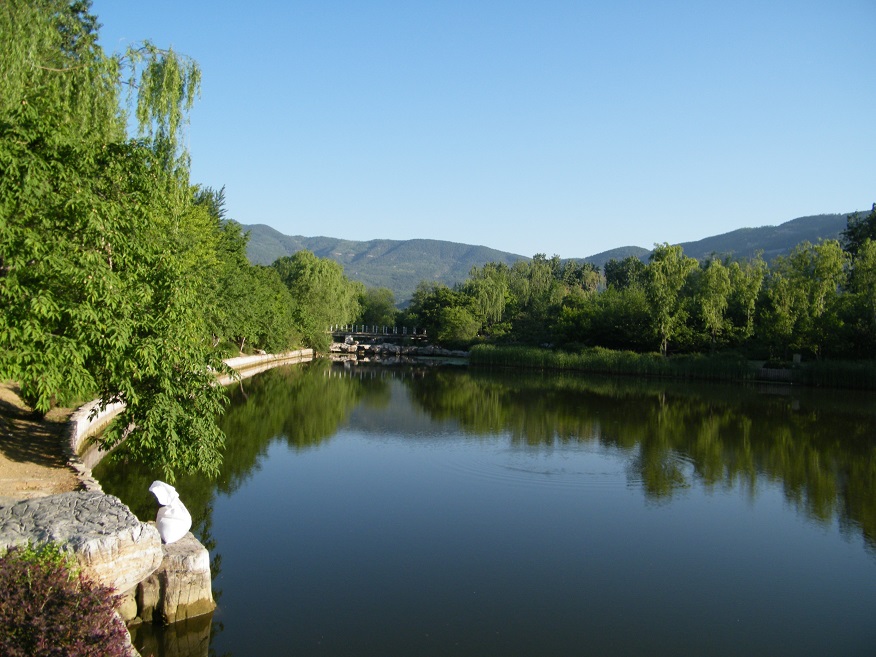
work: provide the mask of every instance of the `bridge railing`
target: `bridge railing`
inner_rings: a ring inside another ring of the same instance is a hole
[[[341,333],[367,335],[408,336],[407,335],[424,337],[426,334],[426,329],[421,329],[417,327],[410,328],[406,326],[376,326],[352,324],[353,325],[334,325],[330,326],[328,332],[334,334]]]

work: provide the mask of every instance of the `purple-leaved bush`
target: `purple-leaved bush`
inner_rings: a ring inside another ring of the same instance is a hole
[[[115,613],[118,601],[112,589],[97,584],[71,568],[70,562],[56,546],[39,548],[12,549],[0,559],[0,655],[7,657],[117,657],[127,655],[127,634],[124,624]]]

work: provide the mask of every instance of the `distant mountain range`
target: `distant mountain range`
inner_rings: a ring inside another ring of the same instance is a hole
[[[528,257],[484,247],[446,241],[418,239],[400,241],[390,240],[354,241],[325,237],[286,236],[265,224],[243,225],[250,236],[246,254],[254,264],[269,264],[278,258],[306,248],[320,257],[327,257],[341,264],[349,278],[360,281],[370,287],[386,287],[393,291],[397,301],[402,303],[409,299],[421,281],[435,281],[451,286],[466,279],[472,267],[491,262],[502,262],[511,265],[516,261]],[[779,255],[787,254],[799,243],[805,241],[816,242],[820,239],[836,239],[846,226],[848,214],[830,214],[797,218],[779,225],[740,229],[719,235],[681,244],[686,255],[700,260],[712,254],[750,257],[762,250],[764,259],[769,261]],[[609,260],[634,256],[646,260],[651,249],[634,246],[625,246],[575,260],[590,262],[601,267]]]
[[[491,262],[502,262],[510,265],[525,257],[484,247],[446,241],[419,239],[399,241],[390,240],[354,241],[323,237],[286,236],[268,226],[259,224],[242,227],[250,232],[247,254],[251,262],[258,264],[269,264],[278,258],[306,249],[321,257],[327,257],[341,264],[347,276],[370,287],[385,287],[393,290],[397,303],[409,300],[420,281],[437,281],[451,286],[467,278],[472,267]]]

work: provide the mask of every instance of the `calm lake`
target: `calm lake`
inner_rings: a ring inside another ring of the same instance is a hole
[[[501,373],[462,368],[348,367],[319,361],[271,370],[232,388],[232,404],[221,422],[229,443],[220,479],[181,478],[176,488],[195,518],[194,532],[211,551],[218,608],[214,615],[170,636],[138,631],[136,641],[163,656],[204,655],[220,655],[418,655],[876,655],[876,395],[850,392],[639,381],[564,374]],[[154,519],[158,504],[147,488],[160,475],[118,457],[100,465],[96,474],[107,492],[120,496],[143,520]]]

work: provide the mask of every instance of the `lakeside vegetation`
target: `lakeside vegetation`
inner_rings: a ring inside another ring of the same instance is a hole
[[[303,249],[268,266],[250,264],[246,256],[247,234],[225,214],[225,190],[192,183],[185,136],[188,114],[199,93],[201,70],[190,58],[146,41],[108,55],[98,44],[98,22],[88,2],[11,0],[0,7],[0,253],[0,379],[16,381],[27,404],[41,414],[60,401],[98,396],[106,403],[124,401],[126,408],[101,439],[108,448],[125,438],[133,456],[162,464],[165,478],[173,480],[175,471],[218,473],[225,438],[216,421],[228,400],[213,378],[225,357],[249,350],[280,351],[305,345],[324,352],[329,344],[328,326],[355,323],[417,327],[441,345],[476,347],[474,360],[492,358],[592,371],[705,378],[745,378],[749,358],[789,364],[797,353],[807,362],[799,381],[848,385],[852,369],[872,386],[876,335],[876,205],[868,217],[850,216],[843,239],[801,244],[791,254],[768,264],[761,259],[689,258],[679,246],[657,245],[647,264],[632,256],[599,267],[537,254],[529,261],[488,263],[472,269],[468,279],[454,287],[422,281],[406,309],[399,312],[392,292],[350,280],[340,264]],[[508,356],[508,347],[526,348]]]
[[[9,657],[49,657],[53,655],[66,655],[70,657],[124,657],[129,654],[126,629],[123,622],[116,612],[119,602],[114,590],[93,581],[81,572],[75,559],[58,544],[49,542],[39,545],[25,545],[0,554],[0,654]],[[77,622],[65,622],[75,618]]]
[[[489,345],[478,345],[471,350],[471,362],[477,365],[532,369],[582,371],[604,374],[683,379],[734,381],[750,380],[754,373],[747,360],[737,354],[720,354],[714,355],[692,354],[664,357],[656,353],[639,353],[594,347],[578,351],[568,351],[535,347],[505,347]]]
[[[215,384],[215,372],[224,370],[222,358],[247,348],[278,351],[297,346],[325,346],[324,327],[330,320],[350,322],[357,318],[362,287],[346,279],[340,266],[303,252],[266,267],[250,265],[245,256],[246,234],[225,216],[224,191],[192,184],[185,135],[188,113],[199,93],[201,73],[196,61],[146,41],[110,56],[98,44],[98,18],[90,12],[90,2],[9,0],[0,7],[0,239],[0,379],[18,382],[23,400],[39,414],[61,401],[99,396],[104,403],[125,402],[125,410],[101,438],[107,448],[126,438],[129,448],[142,459],[164,464],[166,478],[173,480],[175,471],[217,473],[224,439],[216,421],[227,402],[225,392]]]
[[[471,344],[486,342],[532,346],[597,347],[663,355],[736,351],[754,359],[790,362],[797,353],[805,360],[842,359],[872,359],[876,351],[876,205],[866,217],[851,215],[842,239],[800,244],[791,253],[768,264],[759,257],[743,260],[714,257],[701,261],[686,257],[680,246],[657,245],[646,263],[634,257],[609,261],[602,272],[591,265],[563,261],[538,254],[529,262],[516,262],[511,268],[496,262],[472,270],[469,279],[451,289],[439,284],[420,284],[405,317],[407,322],[417,322],[441,342]]]
[[[790,368],[790,381],[810,385],[876,388],[876,204],[867,216],[850,215],[841,240],[800,243],[790,254],[767,263],[759,256],[751,259],[711,257],[701,261],[686,257],[680,245],[658,244],[646,263],[635,257],[608,261],[603,270],[538,254],[529,262],[516,262],[511,268],[497,262],[473,269],[468,280],[452,288],[438,284],[421,284],[404,316],[404,322],[425,328],[432,338],[449,345],[472,347],[473,363],[667,377],[733,380],[751,379],[762,364],[771,369]]]
[[[818,387],[846,388],[876,390],[876,361],[814,361],[803,364],[784,364],[780,367],[764,367],[767,363],[749,360],[735,352],[708,354],[685,354],[663,357],[656,353],[640,353],[595,347],[572,351],[536,347],[477,345],[471,349],[470,363],[478,366],[543,370],[574,371],[613,375],[670,379],[739,382],[758,380],[775,381]],[[780,372],[782,376],[769,376],[774,371]]]

